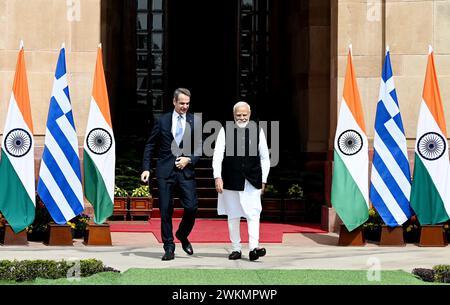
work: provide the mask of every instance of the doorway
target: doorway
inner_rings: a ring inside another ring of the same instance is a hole
[[[202,112],[203,121],[232,119],[232,106],[236,102],[237,94],[237,20],[237,7],[238,1],[222,0],[185,0],[181,1],[168,1],[167,14],[167,81],[169,97],[171,92],[178,87],[184,87],[191,90],[191,112]],[[171,97],[166,99],[165,110],[170,110],[172,106]]]

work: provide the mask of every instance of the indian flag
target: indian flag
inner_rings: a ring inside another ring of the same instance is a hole
[[[34,151],[33,127],[24,55],[23,42],[21,42],[16,69],[12,92],[5,124],[2,142],[0,169],[0,210],[15,233],[17,233],[23,230],[34,221],[35,213],[35,174]]]
[[[412,187],[411,192],[411,205],[421,225],[442,223],[449,219],[450,211],[450,169],[448,149],[446,125],[443,108],[435,67],[433,52],[431,45],[429,49],[428,61],[419,116],[417,127],[414,170]]]
[[[331,201],[332,205],[348,230],[351,231],[363,224],[368,218],[368,142],[366,134],[364,118],[354,70],[352,62],[351,47],[348,54],[343,97],[340,108],[334,144],[334,156]]]
[[[94,77],[92,94],[84,144],[84,195],[93,206],[94,210],[94,219],[95,223],[100,224],[104,223],[108,217],[112,215],[113,211],[115,174],[115,144],[110,113],[109,102],[102,60],[102,51],[100,44],[98,50]]]

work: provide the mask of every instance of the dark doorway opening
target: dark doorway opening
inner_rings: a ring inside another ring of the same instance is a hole
[[[191,111],[202,113],[203,121],[232,119],[232,106],[236,102],[237,94],[237,83],[236,79],[237,73],[237,1],[223,0],[185,0],[181,1],[168,1],[167,16],[167,47],[168,91],[171,92],[178,87],[185,87],[192,91]],[[165,110],[172,110],[172,99],[167,98]]]

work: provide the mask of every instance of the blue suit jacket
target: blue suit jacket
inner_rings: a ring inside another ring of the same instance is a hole
[[[155,154],[155,150],[158,146],[156,170],[156,178],[168,178],[175,168],[175,161],[178,156],[185,156],[191,158],[191,162],[183,169],[184,177],[188,179],[195,177],[194,168],[200,157],[202,152],[202,128],[200,118],[190,113],[186,113],[186,125],[183,139],[179,147],[177,146],[172,133],[172,115],[173,111],[162,114],[159,119],[155,121],[151,134],[145,146],[143,160],[143,170],[151,171],[151,161]],[[198,137],[194,136],[194,129],[197,129]]]

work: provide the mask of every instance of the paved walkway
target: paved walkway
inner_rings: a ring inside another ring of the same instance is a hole
[[[175,261],[160,261],[163,253],[162,247],[152,233],[122,233],[112,232],[113,247],[86,246],[79,240],[75,240],[74,246],[59,247],[55,246],[47,246],[38,242],[30,242],[28,246],[0,246],[0,259],[52,259],[57,260],[61,259],[72,260],[90,258],[95,258],[103,261],[105,265],[124,271],[130,268],[192,268],[281,269],[342,269],[365,270],[376,267],[386,270],[404,270],[408,272],[415,268],[430,268],[438,264],[450,264],[450,246],[442,247],[419,247],[413,244],[409,244],[404,247],[381,247],[376,244],[369,243],[362,247],[347,247],[337,246],[338,235],[333,233],[320,234],[316,233],[294,233],[284,234],[283,243],[275,244],[262,244],[267,250],[267,255],[259,260],[251,263],[248,259],[248,253],[247,244],[243,245],[243,259],[235,261],[228,260],[229,244],[215,244],[193,243],[194,255],[190,257],[181,249],[181,245],[177,243]]]

